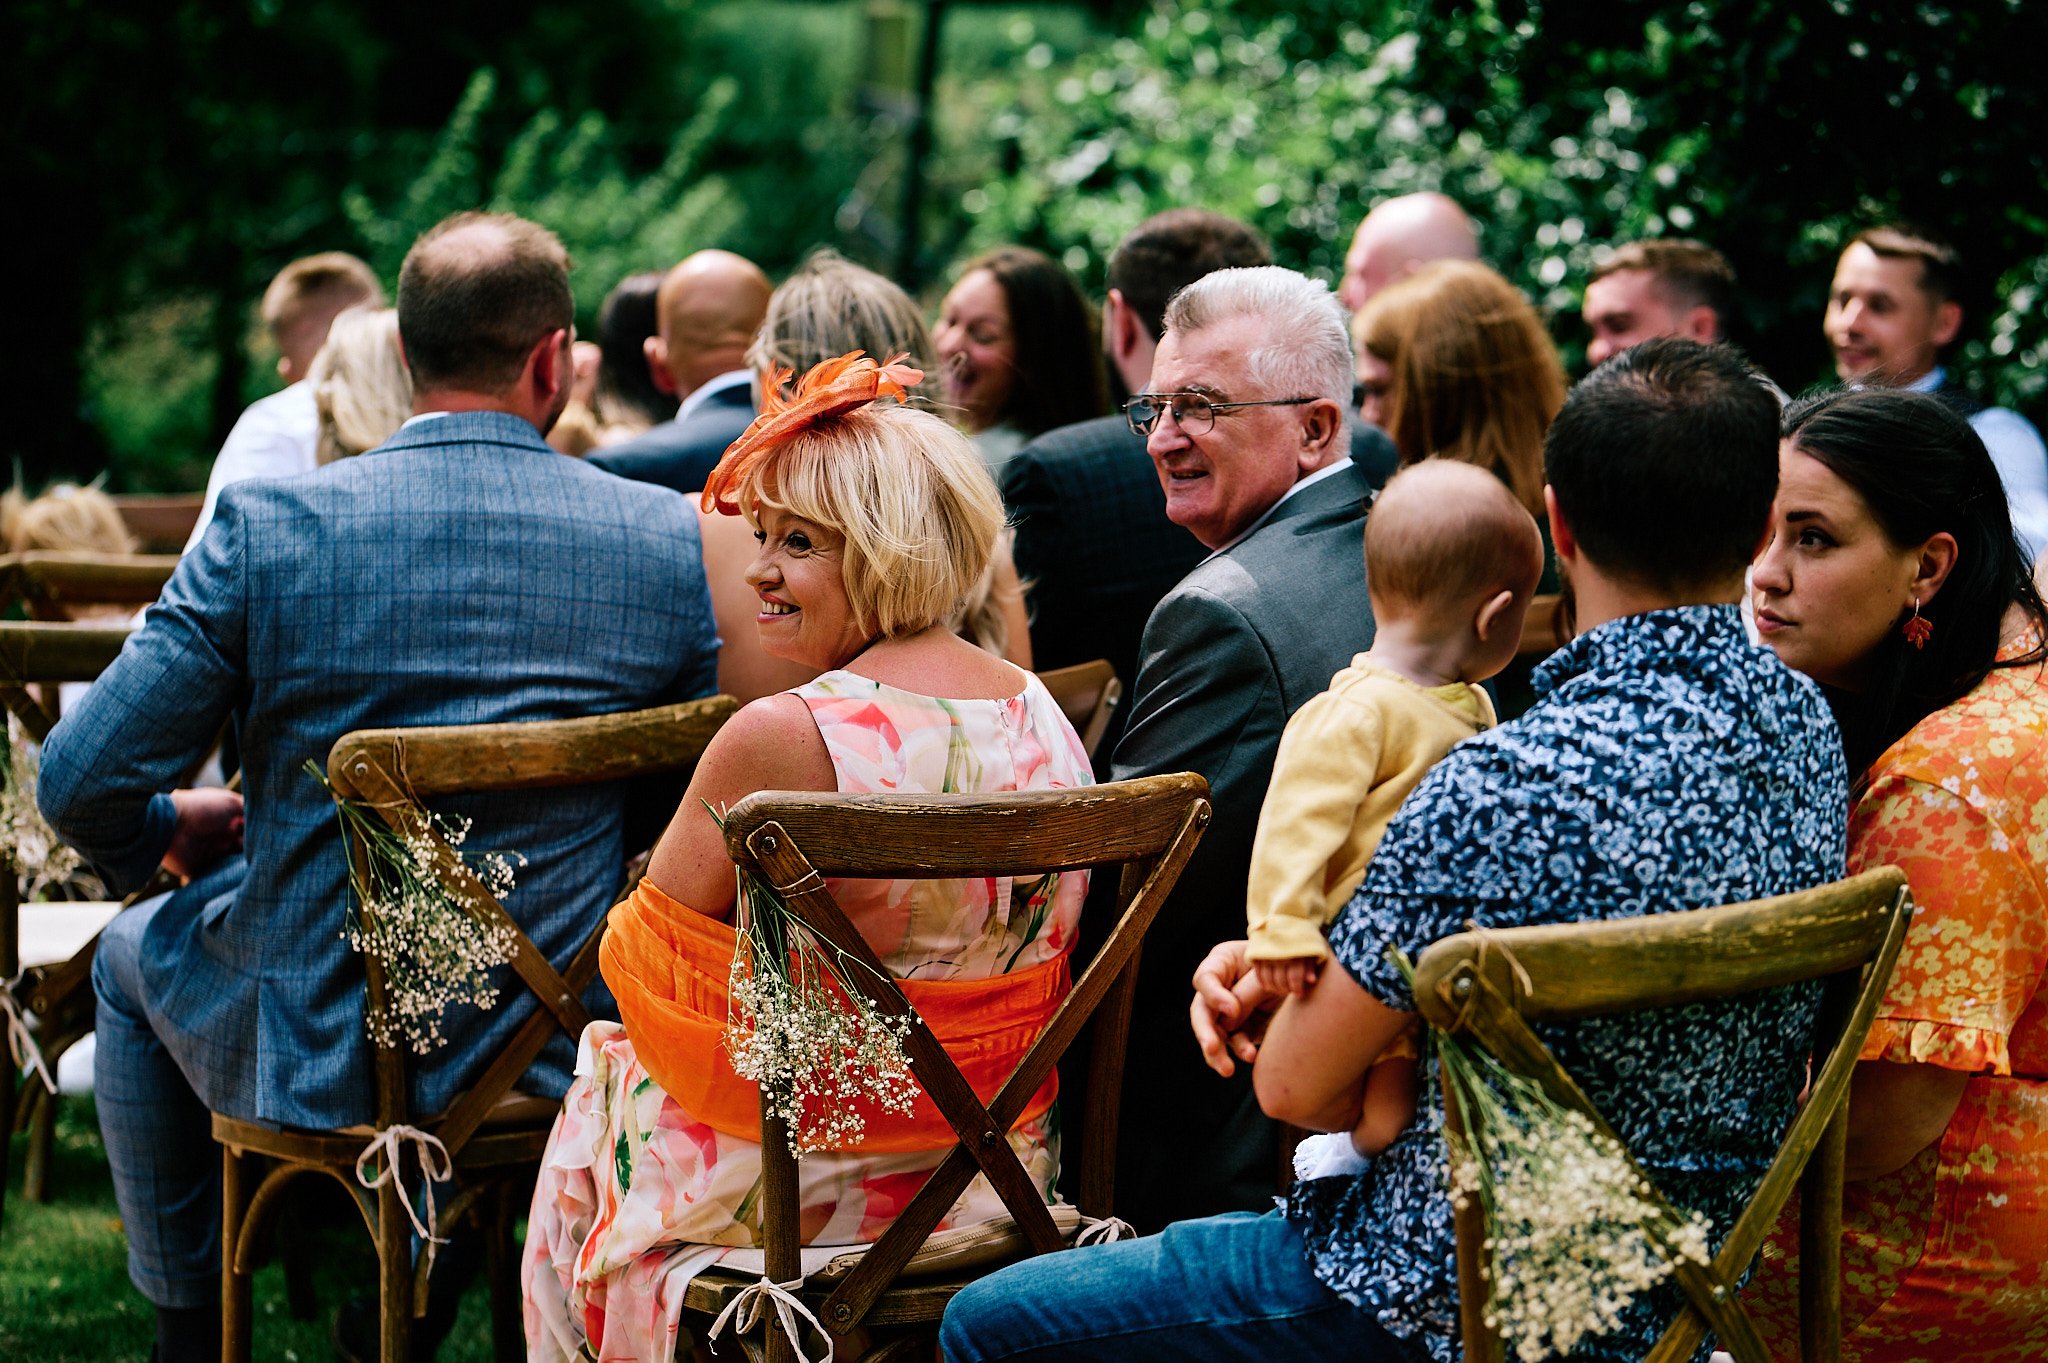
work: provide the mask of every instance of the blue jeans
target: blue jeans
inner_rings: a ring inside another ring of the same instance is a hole
[[[1322,1363],[1411,1363],[1422,1355],[1386,1333],[1368,1313],[1338,1296],[1316,1278],[1296,1229],[1278,1211],[1262,1215],[1238,1213],[1172,1224],[1158,1236],[1043,1255],[1003,1269],[960,1292],[949,1305],[941,1329],[941,1345],[949,1363],[982,1363],[986,1360],[1103,1360],[1107,1363],[1299,1359]]]
[[[118,913],[101,934],[91,970],[96,997],[94,1083],[97,1109],[117,1199],[129,1245],[129,1274],[137,1289],[157,1307],[198,1308],[218,1304],[220,1291],[221,1154],[211,1136],[211,1116],[153,1026],[140,972],[144,930],[166,898],[159,897]]]

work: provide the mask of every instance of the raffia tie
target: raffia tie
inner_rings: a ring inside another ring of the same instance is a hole
[[[430,1273],[436,1246],[447,1242],[431,1233],[436,1211],[433,1184],[449,1181],[452,1177],[452,1157],[443,1142],[433,1135],[410,1125],[397,1124],[380,1130],[358,1155],[355,1172],[359,1185],[375,1191],[388,1183],[395,1184],[402,1205],[416,1233],[425,1243]],[[421,1167],[428,1180],[423,1186],[426,1200],[426,1219],[423,1223],[404,1184],[401,1165],[402,1147],[407,1141],[415,1145]],[[367,1176],[365,1166],[381,1156],[384,1165],[375,1178]]]
[[[737,1335],[745,1335],[756,1327],[765,1308],[771,1304],[777,1314],[779,1326],[788,1340],[800,1363],[833,1363],[835,1346],[830,1334],[794,1292],[804,1284],[802,1276],[787,1283],[778,1283],[764,1275],[759,1281],[743,1288],[725,1307],[713,1322],[707,1337],[714,1343],[729,1324]],[[803,1332],[796,1321],[800,1315],[824,1341],[825,1350],[821,1359],[813,1359],[805,1349]]]
[[[1121,1218],[1112,1216],[1098,1219],[1084,1218],[1084,1223],[1074,1241],[1075,1248],[1096,1244],[1105,1244],[1136,1238],[1137,1234],[1134,1227]]]
[[[1478,940],[1478,953],[1472,968],[1475,987],[1458,1008],[1452,1031],[1465,1031],[1470,1012],[1477,1002],[1479,991],[1476,986],[1485,979],[1486,958],[1489,951],[1499,952],[1512,970],[1513,988],[1518,991],[1515,998],[1534,993],[1532,978],[1510,949],[1501,943],[1496,931],[1468,919],[1464,929]],[[1447,991],[1453,981],[1445,980],[1439,986],[1439,992]]]
[[[0,1013],[4,1013],[8,1048],[14,1067],[18,1071],[33,1071],[53,1097],[58,1093],[58,1087],[49,1070],[15,991],[22,977],[0,984]]]

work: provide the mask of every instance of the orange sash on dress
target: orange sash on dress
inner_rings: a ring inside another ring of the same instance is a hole
[[[728,1008],[727,986],[737,935],[732,927],[688,908],[643,879],[632,895],[613,909],[601,950],[601,967],[640,1062],[652,1078],[692,1117],[721,1132],[758,1141],[761,1133],[758,1086],[735,1075],[723,1044]],[[897,984],[985,1105],[991,1101],[1071,989],[1066,954],[1041,965],[986,979],[932,981],[898,980]],[[909,1117],[866,1106],[864,1136],[844,1148],[879,1153],[943,1149],[955,1144],[956,1136],[928,1096],[921,1091]],[[1045,1113],[1057,1094],[1057,1072],[1047,1078],[1019,1116],[1019,1123]]]

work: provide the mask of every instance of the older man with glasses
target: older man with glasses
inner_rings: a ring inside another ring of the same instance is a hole
[[[1370,643],[1373,628],[1365,588],[1361,527],[1372,482],[1352,460],[1345,411],[1354,376],[1343,312],[1325,285],[1279,267],[1217,270],[1185,288],[1169,304],[1148,387],[1125,406],[1165,489],[1168,516],[1212,551],[1157,606],[1145,627],[1128,728],[1114,752],[1115,778],[1194,770],[1210,781],[1216,817],[1146,941],[1127,1061],[1117,1187],[1119,1213],[1145,1231],[1183,1217],[1270,1206],[1279,1167],[1274,1126],[1259,1110],[1245,1073],[1227,1081],[1210,1072],[1189,1039],[1186,1022],[1191,974],[1211,945],[1242,935],[1250,846],[1286,719]]]

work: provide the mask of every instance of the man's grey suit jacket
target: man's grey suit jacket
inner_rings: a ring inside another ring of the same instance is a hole
[[[1247,539],[1204,560],[1158,604],[1146,627],[1130,719],[1113,761],[1116,779],[1192,769],[1209,779],[1215,817],[1146,939],[1127,1059],[1117,1191],[1118,1212],[1144,1232],[1178,1218],[1269,1207],[1278,1169],[1274,1128],[1257,1109],[1246,1066],[1228,1082],[1206,1068],[1188,1027],[1190,977],[1211,946],[1245,934],[1245,897],[1252,841],[1286,720],[1371,642],[1373,625],[1365,587],[1362,520],[1373,483],[1357,464],[1288,497]]]
[[[664,422],[631,439],[591,453],[586,462],[624,478],[660,485],[687,495],[701,492],[708,478],[729,445],[743,434],[756,415],[751,384],[737,384],[714,392],[685,418]]]
[[[175,818],[166,794],[233,717],[246,781],[245,851],[178,891],[151,919],[142,966],[150,1023],[210,1109],[283,1124],[329,1128],[370,1119],[373,1099],[360,962],[342,937],[349,901],[343,840],[328,792],[306,769],[351,729],[562,718],[634,708],[714,691],[717,647],[695,515],[680,495],[633,485],[549,449],[531,424],[502,412],[448,414],[409,424],[381,448],[296,478],[245,480],[222,491],[215,520],[109,670],[51,734],[43,752],[40,800],[53,825],[123,890],[145,881],[165,851]],[[624,863],[621,790],[611,786],[446,801],[438,812],[475,818],[466,847],[524,855],[506,906],[558,968],[614,900]],[[490,1012],[451,1006],[443,1025],[449,1044],[417,1060],[412,1083],[420,1111],[436,1112],[528,1013],[532,999],[504,967],[502,1002]],[[533,1092],[560,1094],[569,1080],[574,1048],[561,1037],[527,1076]]]

